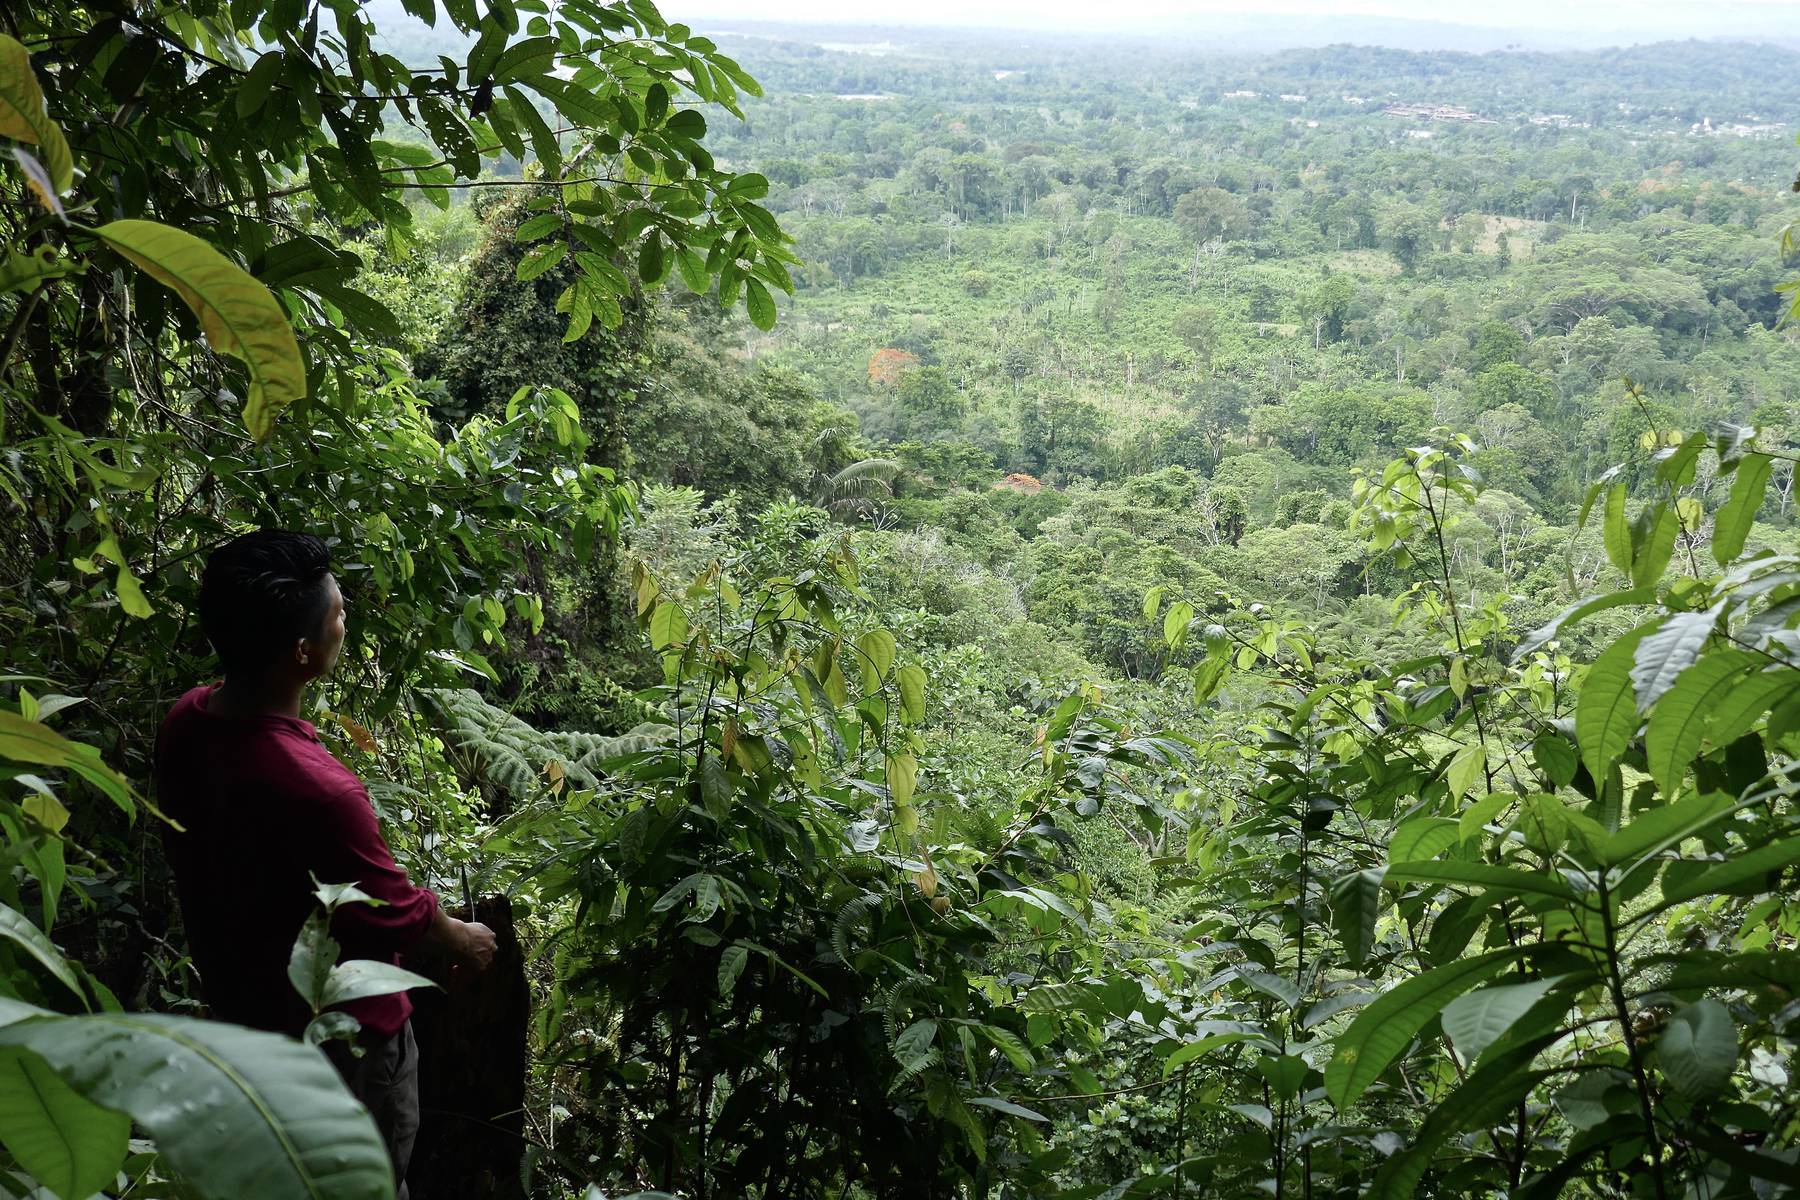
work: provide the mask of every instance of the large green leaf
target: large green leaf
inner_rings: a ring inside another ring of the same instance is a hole
[[[924,669],[910,662],[899,669],[896,680],[903,714],[907,722],[914,723],[924,720],[926,712],[925,703],[928,679]]]
[[[1720,565],[1727,565],[1741,553],[1757,512],[1761,505],[1766,485],[1771,473],[1772,459],[1766,454],[1751,452],[1738,464],[1727,501],[1717,513],[1713,528],[1711,552]]]
[[[80,1200],[110,1185],[126,1153],[131,1121],[125,1115],[96,1105],[81,1096],[35,1055],[15,1047],[0,1048],[0,1141],[23,1169],[57,1196]]]
[[[1267,1046],[1269,1040],[1257,1033],[1246,1031],[1229,1031],[1209,1035],[1178,1047],[1165,1061],[1163,1074],[1165,1078],[1197,1059],[1221,1047],[1246,1042],[1256,1042]]]
[[[1595,780],[1603,780],[1611,766],[1626,749],[1638,725],[1638,712],[1632,685],[1631,671],[1638,644],[1656,625],[1647,624],[1625,635],[1602,652],[1590,667],[1577,699],[1575,730],[1581,757]]]
[[[1646,810],[1607,838],[1596,850],[1602,866],[1612,867],[1675,845],[1736,811],[1738,806],[1731,797],[1718,793],[1708,793]]]
[[[1587,598],[1567,607],[1548,622],[1528,635],[1514,652],[1514,661],[1521,661],[1535,650],[1557,637],[1563,627],[1598,612],[1621,606],[1650,604],[1655,602],[1655,588],[1641,587]]]
[[[1324,1071],[1326,1093],[1339,1111],[1348,1108],[1406,1049],[1416,1035],[1453,999],[1527,953],[1525,947],[1509,947],[1457,961],[1411,978],[1385,992],[1360,1012],[1349,1028],[1335,1040],[1333,1056]]]
[[[1383,872],[1379,867],[1355,872],[1336,880],[1331,888],[1331,907],[1347,960],[1353,965],[1360,966],[1365,962],[1373,945],[1375,928],[1384,906],[1382,891]]]
[[[0,903],[0,938],[15,944],[86,1003],[86,996],[71,966],[47,935],[21,913]]]
[[[1420,816],[1404,822],[1394,829],[1388,840],[1388,856],[1395,861],[1410,862],[1431,860],[1459,840],[1459,822],[1446,817]]]
[[[1738,1045],[1736,1028],[1724,1005],[1715,1000],[1703,999],[1680,1009],[1669,1021],[1657,1043],[1657,1063],[1663,1074],[1678,1091],[1691,1099],[1707,1095],[1723,1087],[1735,1067]]]
[[[50,180],[59,194],[68,192],[73,183],[73,158],[67,141],[59,125],[48,116],[44,95],[32,69],[26,48],[12,37],[0,33],[0,137],[37,145]]]
[[[1669,616],[1661,626],[1645,636],[1636,646],[1631,674],[1638,712],[1647,713],[1682,673],[1695,663],[1717,623],[1717,611],[1675,613]]]
[[[0,1044],[32,1052],[89,1102],[126,1114],[156,1140],[161,1156],[201,1200],[391,1200],[395,1187],[388,1152],[366,1109],[352,1097],[320,1051],[280,1036],[224,1024],[159,1014],[102,1013],[70,1017],[37,1015],[0,1028]]]
[[[1644,527],[1640,538],[1636,538],[1638,549],[1631,566],[1632,582],[1638,586],[1654,585],[1661,578],[1670,561],[1681,524],[1674,505],[1660,504],[1640,515],[1640,523]]]
[[[1608,558],[1616,568],[1623,572],[1630,573],[1632,556],[1632,543],[1625,510],[1627,490],[1623,483],[1616,483],[1607,492],[1604,509],[1603,526],[1603,542]]]
[[[1453,756],[1447,769],[1446,775],[1452,799],[1459,799],[1468,793],[1477,781],[1483,779],[1486,763],[1486,747],[1479,741],[1464,746]]]
[[[1743,680],[1720,699],[1710,714],[1704,735],[1716,746],[1728,745],[1750,729],[1764,712],[1775,706],[1788,694],[1800,687],[1800,674],[1784,664],[1756,673]]]
[[[1547,873],[1530,873],[1485,863],[1445,861],[1391,863],[1386,870],[1385,879],[1388,884],[1399,882],[1426,882],[1444,884],[1463,884],[1488,890],[1492,901],[1509,895],[1534,894],[1565,900],[1575,900],[1575,893],[1561,877]]]
[[[1440,1020],[1445,1034],[1467,1061],[1472,1062],[1504,1035],[1557,983],[1557,979],[1543,979],[1520,983],[1492,985],[1458,997],[1444,1007]]]
[[[1665,886],[1663,890],[1664,906],[1714,894],[1732,894],[1746,883],[1760,882],[1771,872],[1800,860],[1800,837],[1793,837],[1733,855],[1726,860],[1678,883]]]
[[[1645,744],[1649,771],[1665,796],[1673,796],[1701,744],[1711,717],[1759,660],[1746,651],[1732,650],[1704,657],[1682,672],[1655,706],[1646,729]]]
[[[250,381],[242,418],[253,439],[267,440],[281,411],[307,394],[306,369],[292,327],[278,302],[268,288],[204,241],[184,231],[152,221],[120,219],[94,230],[108,245],[159,282],[174,290],[195,314],[212,348],[243,361]]]

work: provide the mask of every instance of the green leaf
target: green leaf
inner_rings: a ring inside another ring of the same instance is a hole
[[[560,212],[545,212],[532,217],[521,223],[514,232],[513,238],[516,242],[525,243],[537,240],[564,227],[565,219]]]
[[[1029,1073],[1036,1067],[1036,1060],[1022,1039],[1009,1030],[988,1024],[978,1026],[979,1030],[1008,1060],[1014,1069],[1023,1073]]]
[[[1776,666],[1750,675],[1724,696],[1711,714],[1706,727],[1706,737],[1716,746],[1729,745],[1749,730],[1762,715],[1800,685],[1800,677],[1787,665]]]
[[[980,1096],[968,1098],[967,1103],[992,1109],[1011,1116],[1039,1123],[1046,1123],[1048,1118],[1035,1111],[999,1097]]]
[[[640,280],[647,285],[658,284],[664,277],[667,270],[667,263],[662,239],[659,233],[652,232],[644,240],[639,249],[638,272]]]
[[[73,771],[105,794],[128,815],[133,811],[133,793],[128,783],[102,761],[98,750],[93,747],[70,741],[38,721],[29,720],[16,713],[0,710],[0,759],[56,767]]]
[[[897,807],[909,804],[915,790],[918,768],[916,758],[908,753],[887,755],[885,766],[885,776],[890,795]]]
[[[130,1118],[87,1101],[36,1056],[16,1047],[0,1048],[0,1141],[16,1162],[40,1184],[60,1197],[86,1198],[109,1186],[126,1154],[130,1128]]]
[[[1483,779],[1486,762],[1485,746],[1480,741],[1463,746],[1451,760],[1447,772],[1451,800],[1456,800],[1468,794],[1478,780]]]
[[[0,34],[0,136],[38,146],[48,175],[58,194],[66,193],[73,185],[73,157],[62,130],[48,115],[44,95],[30,64],[29,53],[14,37]]]
[[[910,663],[900,667],[896,678],[903,714],[909,723],[916,723],[924,719],[926,712],[925,706],[928,678],[925,671],[919,665]]]
[[[261,55],[245,74],[234,98],[235,111],[240,120],[246,120],[262,109],[276,81],[286,67],[286,55],[277,49]]]
[[[1246,1031],[1231,1031],[1208,1035],[1193,1042],[1182,1045],[1165,1059],[1163,1075],[1165,1079],[1191,1062],[1221,1047],[1246,1042],[1262,1042],[1266,1040],[1261,1035]]]
[[[649,627],[652,648],[659,651],[684,641],[689,631],[688,618],[678,603],[666,601],[657,605],[652,615]]]
[[[1419,861],[1390,864],[1386,869],[1385,882],[1391,884],[1402,882],[1424,882],[1448,885],[1460,884],[1489,890],[1490,899],[1497,900],[1505,896],[1526,894],[1543,895],[1567,901],[1575,900],[1575,893],[1561,877],[1547,873],[1529,873],[1486,863],[1443,861]]]
[[[175,291],[195,314],[211,347],[245,363],[249,384],[242,420],[253,438],[259,442],[268,439],[282,410],[307,395],[306,369],[291,324],[269,289],[204,241],[184,231],[146,220],[119,220],[94,230],[109,246],[159,282]]]
[[[678,247],[676,256],[678,268],[684,282],[693,293],[705,294],[711,287],[711,277],[705,266],[705,261],[703,257],[687,247]]]
[[[1730,564],[1742,551],[1758,510],[1761,506],[1772,467],[1772,460],[1768,455],[1752,451],[1743,458],[1734,475],[1728,499],[1715,516],[1711,552],[1721,566]]]
[[[351,960],[332,967],[323,990],[323,1005],[331,1007],[359,999],[408,991],[417,988],[434,988],[438,986],[434,981],[393,964],[374,960]]]
[[[1457,817],[1457,841],[1465,843],[1480,832],[1487,823],[1519,799],[1515,794],[1495,791],[1468,805]]]
[[[568,254],[568,243],[561,241],[543,243],[521,259],[516,270],[516,277],[521,281],[530,281],[544,274],[559,263]]]
[[[879,689],[885,681],[894,663],[896,655],[896,642],[892,633],[883,627],[864,632],[856,639],[857,659],[862,674],[865,691],[871,693]]]
[[[1460,832],[1458,822],[1449,818],[1437,817],[1414,817],[1395,828],[1389,839],[1388,850],[1390,858],[1396,861],[1411,863],[1432,859],[1459,840]]]
[[[1696,470],[1698,455],[1711,444],[1711,437],[1703,432],[1695,432],[1684,439],[1677,447],[1658,456],[1656,470],[1657,478],[1678,488],[1687,486],[1693,482]]]
[[[1759,660],[1745,651],[1731,650],[1702,658],[1682,672],[1654,708],[1644,736],[1649,773],[1665,796],[1674,796],[1701,743],[1711,716]]]
[[[290,951],[287,973],[289,981],[299,995],[316,1011],[327,1006],[324,995],[332,968],[336,964],[340,951],[338,943],[329,936],[327,915],[315,910],[305,922]]]
[[[1800,837],[1794,837],[1735,854],[1723,862],[1705,869],[1677,884],[1666,885],[1663,889],[1663,907],[1714,894],[1737,894],[1739,888],[1748,883],[1762,885],[1768,874],[1800,859]]]
[[[729,812],[733,795],[733,789],[726,763],[719,756],[709,753],[702,756],[698,774],[702,806],[716,820],[723,821]]]
[[[1631,566],[1631,577],[1636,586],[1651,586],[1661,578],[1669,563],[1680,527],[1678,514],[1672,505],[1658,505],[1640,515],[1640,521],[1648,524],[1639,551]]]
[[[1567,607],[1551,620],[1528,635],[1514,652],[1513,661],[1520,662],[1543,645],[1556,638],[1565,626],[1579,621],[1590,615],[1616,607],[1655,603],[1655,588],[1645,587],[1625,590],[1587,598]]]
[[[1594,779],[1604,779],[1613,763],[1623,754],[1637,728],[1638,714],[1631,674],[1638,643],[1656,627],[1653,622],[1630,632],[1608,647],[1590,667],[1577,699],[1575,728],[1578,748]]]
[[[24,915],[4,904],[0,904],[0,938],[10,942],[21,949],[86,1004],[86,996],[71,965],[45,934]]]
[[[741,944],[735,944],[726,948],[721,957],[717,972],[717,987],[720,997],[728,997],[734,989],[746,966],[749,951],[747,947]]]
[[[756,278],[746,278],[744,282],[746,307],[751,320],[758,328],[766,331],[773,328],[777,319],[777,311],[773,299],[765,286]]]
[[[1738,806],[1732,797],[1715,792],[1690,797],[1677,802],[1649,809],[1612,834],[1596,848],[1596,856],[1603,867],[1616,866],[1671,847],[1736,811]]]
[[[1371,868],[1352,873],[1336,880],[1331,887],[1331,908],[1347,960],[1354,966],[1361,966],[1367,959],[1374,942],[1375,928],[1385,904],[1382,892],[1384,871],[1380,868]]]
[[[1388,990],[1360,1012],[1349,1028],[1335,1040],[1333,1056],[1324,1071],[1326,1093],[1340,1112],[1348,1108],[1404,1052],[1417,1034],[1454,998],[1478,984],[1527,952],[1524,947],[1509,947],[1457,961],[1409,979]]]
[[[1697,660],[1717,622],[1718,611],[1711,610],[1702,612],[1683,612],[1670,615],[1661,627],[1646,635],[1636,648],[1631,673],[1638,713],[1645,714],[1674,683],[1677,677]]]
[[[1142,608],[1143,618],[1146,623],[1154,620],[1160,609],[1165,590],[1164,586],[1158,586],[1150,589],[1146,592]]]
[[[1610,562],[1622,572],[1630,574],[1632,561],[1632,548],[1630,528],[1626,518],[1625,507],[1627,495],[1624,483],[1616,483],[1608,490],[1605,502],[1603,524],[1604,546]]]
[[[1173,649],[1179,649],[1185,642],[1188,629],[1194,617],[1194,610],[1187,601],[1176,601],[1169,608],[1164,617],[1163,626],[1164,641]]]
[[[387,1150],[367,1110],[350,1095],[334,1068],[318,1050],[280,1036],[230,1025],[159,1014],[104,1013],[69,1017],[33,1017],[0,1028],[0,1043],[32,1052],[89,1102],[128,1115],[156,1141],[159,1154],[199,1200],[392,1200],[395,1186]]]
[[[1657,1043],[1657,1065],[1676,1090],[1690,1098],[1699,1098],[1717,1091],[1728,1081],[1736,1064],[1738,1046],[1737,1029],[1724,1005],[1713,999],[1703,999],[1682,1008],[1671,1017]]]
[[[1556,983],[1556,978],[1490,986],[1456,998],[1444,1007],[1441,1017],[1442,1029],[1466,1062],[1473,1062],[1492,1044],[1508,1032]]]
[[[1229,672],[1231,665],[1229,658],[1209,656],[1194,668],[1192,700],[1197,707],[1205,704],[1216,694]]]

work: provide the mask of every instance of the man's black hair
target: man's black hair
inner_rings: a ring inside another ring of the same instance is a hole
[[[267,529],[241,535],[211,553],[204,572],[199,603],[201,623],[227,674],[259,675],[300,638],[321,637],[329,603],[330,556],[325,542],[313,534]]]

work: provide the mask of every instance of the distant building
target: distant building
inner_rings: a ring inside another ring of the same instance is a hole
[[[1386,106],[1382,111],[1387,115],[1408,118],[1421,118],[1435,121],[1482,124],[1498,124],[1494,119],[1485,117],[1466,109],[1446,104],[1399,103]]]
[[[1223,93],[1222,99],[1249,99],[1260,98],[1261,93],[1251,90],[1238,90]]]
[[[1287,102],[1291,102],[1302,103],[1307,101],[1308,97],[1306,94],[1288,93],[1280,94],[1280,99]]]

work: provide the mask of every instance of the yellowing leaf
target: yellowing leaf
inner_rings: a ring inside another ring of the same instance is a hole
[[[66,824],[69,818],[68,810],[54,797],[34,792],[21,801],[21,808],[37,822],[53,833],[59,833]]]
[[[892,667],[896,657],[896,643],[892,633],[884,628],[878,628],[864,633],[856,639],[857,657],[862,673],[865,692],[873,692],[881,686]]]
[[[905,806],[909,804],[915,789],[917,773],[917,762],[912,754],[893,754],[886,759],[886,778],[890,794],[896,806]]]
[[[1478,742],[1462,747],[1452,759],[1447,772],[1450,794],[1454,799],[1468,794],[1476,781],[1482,778],[1486,762],[1485,746]]]
[[[73,184],[73,157],[62,130],[48,115],[44,95],[32,69],[26,48],[14,38],[0,34],[0,136],[40,146],[45,168],[57,194],[67,192]]]
[[[925,702],[928,679],[925,671],[916,664],[908,664],[900,668],[897,674],[897,684],[900,695],[903,716],[910,723],[921,721],[925,715]]]
[[[120,219],[94,230],[106,243],[153,278],[174,290],[195,314],[212,348],[243,361],[248,371],[249,387],[242,418],[256,441],[267,440],[281,411],[307,394],[306,370],[291,324],[268,288],[207,243],[184,231],[152,221]]]

